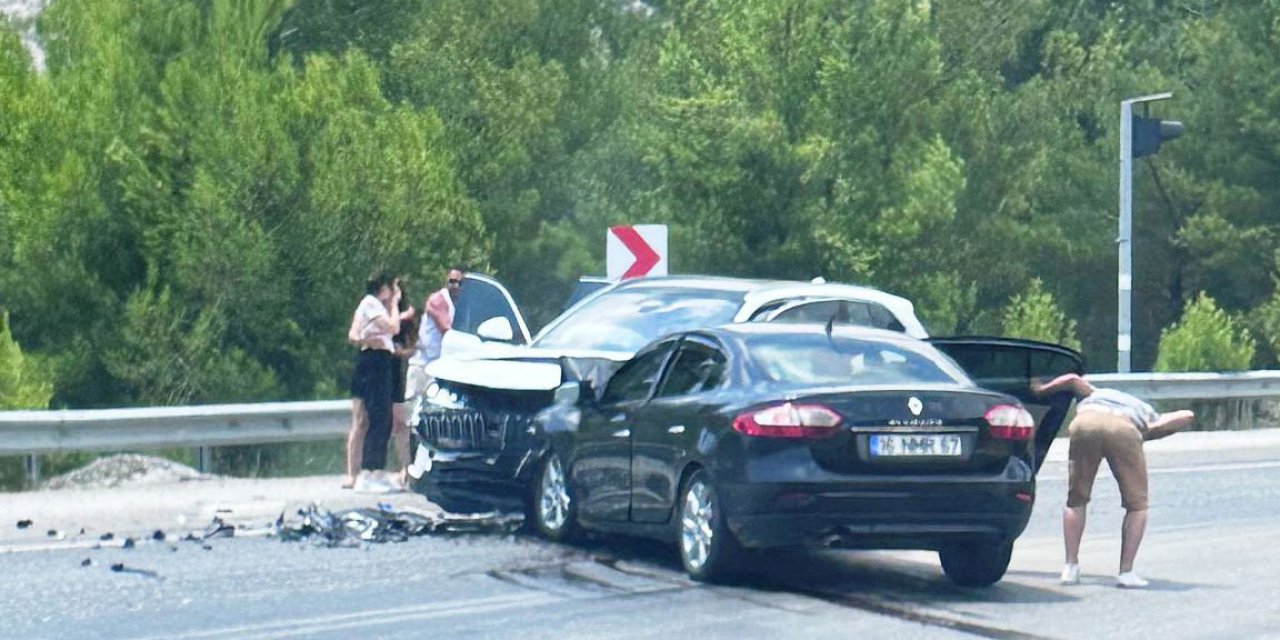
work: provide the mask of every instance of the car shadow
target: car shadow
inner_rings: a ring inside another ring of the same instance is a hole
[[[743,571],[725,586],[769,592],[787,592],[821,597],[829,600],[871,598],[907,604],[928,604],[932,606],[986,602],[1027,603],[1054,603],[1075,601],[1081,598],[1058,585],[1057,574],[1011,570],[1001,582],[986,588],[962,587],[952,584],[943,574],[936,560],[926,561],[916,553],[834,550],[770,550],[746,552],[743,557]],[[593,536],[573,542],[573,548],[599,562],[614,563],[620,561],[645,564],[653,568],[683,576],[684,572],[674,545],[644,539],[619,536]],[[1178,582],[1152,581],[1152,588],[1176,590]]]

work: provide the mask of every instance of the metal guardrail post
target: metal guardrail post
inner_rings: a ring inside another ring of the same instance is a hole
[[[39,455],[32,454],[24,457],[24,463],[28,487],[35,488],[40,481],[41,471],[41,460]]]
[[[213,447],[209,446],[201,446],[196,448],[196,454],[197,470],[202,473],[214,473]]]

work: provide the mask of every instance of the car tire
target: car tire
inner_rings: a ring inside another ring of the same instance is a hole
[[[970,587],[986,587],[998,582],[1006,572],[1011,558],[1012,543],[982,542],[957,543],[939,550],[939,557],[944,573],[956,585]]]
[[[530,501],[530,517],[535,529],[541,536],[556,542],[565,542],[574,539],[578,532],[576,516],[576,503],[573,499],[563,464],[558,454],[551,452],[544,458],[537,474]]]
[[[681,562],[687,574],[695,580],[707,582],[723,582],[737,574],[742,549],[726,525],[720,495],[707,473],[702,470],[697,470],[687,478],[682,486],[676,520],[678,545]]]

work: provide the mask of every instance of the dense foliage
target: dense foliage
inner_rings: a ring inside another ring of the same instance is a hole
[[[1246,327],[1217,307],[1214,299],[1202,293],[1189,303],[1180,321],[1162,332],[1160,341],[1159,354],[1154,366],[1155,371],[1174,372],[1217,370],[1243,370],[1248,368],[1255,354],[1256,344]]]
[[[1079,340],[1094,369],[1110,368],[1115,354],[1118,106],[1120,99],[1168,89],[1175,99],[1156,105],[1157,114],[1186,121],[1188,134],[1135,166],[1134,365],[1154,364],[1161,334],[1204,291],[1260,341],[1250,366],[1276,366],[1278,317],[1276,240],[1280,211],[1280,0],[1109,1],[681,0],[56,0],[37,22],[45,59],[38,70],[14,29],[0,28],[0,288],[16,340],[53,376],[53,404],[74,407],[340,396],[350,360],[342,335],[365,275],[383,265],[408,273],[411,296],[426,294],[449,263],[466,262],[507,282],[536,325],[550,318],[578,275],[602,273],[605,228],[618,223],[667,223],[673,271],[868,283],[909,296],[934,334],[1015,332]]]

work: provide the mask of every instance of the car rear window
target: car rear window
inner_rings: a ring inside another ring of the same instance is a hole
[[[818,331],[811,335],[783,334],[756,337],[746,345],[749,356],[768,379],[779,382],[802,384],[972,384],[967,375],[928,343],[827,336],[824,332]]]

